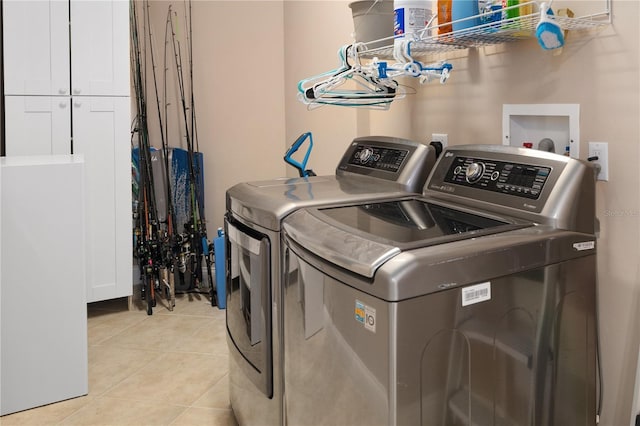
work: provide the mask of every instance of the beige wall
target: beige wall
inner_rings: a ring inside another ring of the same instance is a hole
[[[209,237],[213,238],[217,227],[223,226],[226,189],[239,182],[283,176],[286,172],[282,156],[285,147],[284,72],[284,40],[283,3],[279,1],[199,1],[191,1],[193,28],[193,79],[198,141],[205,160],[205,209]],[[184,18],[186,5],[181,1],[151,0],[149,4],[152,25],[155,35],[154,45],[158,74],[162,73],[166,19],[170,3],[177,14],[176,36],[181,42],[185,79],[188,75]],[[169,44],[168,73],[168,89],[169,145],[186,148],[180,100],[175,82],[173,50]],[[148,100],[150,133],[155,146],[160,146],[154,97]],[[161,99],[164,90],[160,87]],[[185,89],[189,92],[189,81]]]
[[[221,225],[224,208],[224,190],[237,182],[296,174],[281,161],[285,150],[302,131],[313,131],[315,146],[308,165],[320,174],[332,173],[347,144],[354,136],[373,134],[392,135],[426,141],[431,133],[448,133],[450,144],[477,143],[500,143],[503,103],[580,103],[581,158],[586,158],[588,141],[609,141],[610,181],[597,184],[597,212],[601,222],[598,257],[602,357],[605,379],[605,401],[602,425],[629,425],[639,340],[640,240],[640,179],[636,170],[640,155],[640,92],[639,51],[640,1],[613,0],[613,24],[599,33],[570,34],[561,56],[544,52],[532,41],[456,52],[448,56],[455,69],[449,81],[442,86],[435,82],[421,87],[412,79],[405,82],[418,88],[417,95],[394,103],[389,111],[369,111],[327,106],[310,112],[295,99],[298,80],[336,68],[338,47],[351,41],[352,21],[347,1],[285,1],[194,1],[194,73],[200,145],[206,159],[207,215],[210,229]],[[568,5],[578,14],[601,11],[604,1],[554,1],[554,7]],[[157,19],[164,25],[166,10],[165,6]]]
[[[312,131],[314,146],[308,165],[317,174],[333,174],[338,161],[347,146],[346,142],[357,136],[356,117],[359,111],[349,108],[323,107],[309,111],[306,106],[297,100],[297,81],[337,68],[339,64],[337,54],[339,47],[350,41],[352,29],[352,19],[346,2],[336,1],[284,1],[285,40],[285,84],[284,91],[286,107],[286,140],[283,147],[288,147],[302,132]],[[293,168],[287,167],[287,176],[298,176]]]

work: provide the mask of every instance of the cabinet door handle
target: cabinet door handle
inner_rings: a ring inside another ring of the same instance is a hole
[[[74,89],[73,92],[76,96],[77,95],[81,93],[81,89]]]
[[[67,102],[60,102],[59,105],[60,108],[63,109],[67,107]]]
[[[60,88],[58,91],[58,93],[62,95],[67,93],[67,90],[64,88]]]
[[[82,103],[80,102],[74,102],[74,107],[78,107],[77,108],[82,106]]]

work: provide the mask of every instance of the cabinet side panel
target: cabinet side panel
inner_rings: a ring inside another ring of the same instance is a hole
[[[82,163],[74,160],[54,162],[57,157],[36,157],[2,160],[2,247],[12,247],[2,252],[2,289],[1,322],[2,356],[1,360],[2,380],[2,415],[87,394],[88,390],[86,300],[85,296],[83,186]],[[18,160],[7,166],[6,161]]]

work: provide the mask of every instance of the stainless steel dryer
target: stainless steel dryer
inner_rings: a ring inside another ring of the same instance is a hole
[[[336,170],[336,175],[242,183],[227,190],[227,213],[225,219],[227,243],[227,335],[230,357],[230,401],[237,419],[241,425],[283,425],[282,344],[281,294],[282,290],[281,221],[292,212],[303,207],[397,197],[420,192],[435,161],[435,151],[432,147],[401,139],[385,137],[357,138],[349,145]]]
[[[423,196],[298,210],[284,220],[285,249],[284,334],[285,422],[290,425],[418,425],[441,426],[472,425],[594,425],[596,417],[596,262],[594,170],[590,164],[554,154],[500,146],[479,145],[449,148],[440,158],[426,184]]]

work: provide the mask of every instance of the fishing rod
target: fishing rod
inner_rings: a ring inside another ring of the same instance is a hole
[[[136,255],[139,263],[142,283],[141,290],[141,299],[147,301],[147,314],[151,316],[153,307],[156,305],[155,290],[159,285],[159,267],[162,263],[162,245],[159,239],[160,232],[152,169],[151,150],[149,141],[145,95],[145,84],[142,80],[144,71],[142,66],[138,28],[138,18],[134,2],[131,2],[131,18],[130,22],[133,51],[132,59],[133,77],[137,111],[135,131],[138,136],[139,170],[138,207],[138,221],[136,232],[141,237],[137,238]]]
[[[200,197],[198,185],[200,173],[196,173],[194,164],[193,127],[190,132],[187,112],[188,108],[193,118],[194,116],[193,108],[187,107],[185,95],[184,73],[180,43],[176,36],[173,21],[170,21],[171,29],[172,43],[176,69],[176,73],[184,123],[187,148],[187,158],[189,174],[189,187],[191,211],[191,218],[185,225],[185,231],[190,235],[194,251],[191,264],[191,272],[193,279],[197,282],[202,283],[202,259],[204,255],[212,303],[215,303],[215,292],[211,270],[211,262],[209,246],[204,221],[204,215],[200,205]],[[193,105],[193,83],[191,79],[191,102]],[[191,33],[191,26],[189,22],[186,34]],[[192,119],[192,125],[195,126],[195,118]],[[192,48],[191,43],[189,43],[189,52]],[[192,69],[190,69],[190,75],[192,80]],[[193,60],[190,59],[190,66]]]
[[[188,235],[182,232],[178,232],[177,218],[178,214],[176,208],[174,208],[174,220],[173,224],[175,240],[174,238],[175,249],[177,252],[175,260],[175,264],[181,284],[184,284],[184,277],[187,271],[187,261],[191,256],[191,242]],[[165,119],[164,130],[167,140],[169,139],[169,130],[168,107],[170,103],[168,98],[167,77],[169,71],[169,67],[167,63],[167,55],[169,40],[169,35],[171,28],[172,8],[169,4],[165,25],[163,56],[163,77],[164,115]],[[173,202],[173,190],[170,195]],[[169,169],[167,165],[167,172],[169,177]],[[168,155],[166,159],[168,166]],[[175,293],[175,285],[174,287],[174,295]]]
[[[196,112],[193,85],[194,87],[193,70],[193,42],[192,33],[193,35],[192,26],[192,4],[190,0],[188,2],[189,7],[187,16],[186,3],[182,3],[185,5],[185,27],[189,30],[186,31],[187,37],[189,72],[190,105],[191,119],[191,132],[192,144],[195,152],[199,152],[199,143],[197,131]],[[204,206],[200,203],[198,203],[200,218],[204,218]],[[199,162],[195,162],[194,166],[196,169],[196,176],[200,176]],[[204,222],[202,226],[207,226]]]
[[[188,23],[185,27],[189,29],[186,32],[187,36],[189,71],[189,76],[191,123],[191,129],[192,143],[195,147],[195,152],[199,152],[199,141],[197,131],[197,125],[194,93],[193,64],[193,41],[192,6],[192,0],[188,0]],[[205,257],[208,279],[210,286],[210,293],[212,306],[217,305],[216,297],[217,295],[213,285],[213,279],[211,267],[212,261],[211,257],[213,253],[213,247],[207,243],[207,235],[204,205],[200,201],[198,197],[198,207],[200,218],[200,233],[204,236],[203,245],[203,249]],[[200,164],[197,160],[194,165],[195,169],[195,175],[199,178],[201,175]],[[187,21],[186,3],[182,4],[185,5],[185,21]]]
[[[199,142],[197,137],[195,105],[193,85],[194,80],[193,77],[193,48],[192,13],[192,2],[189,0],[188,3],[189,7],[188,20],[188,26],[187,24],[188,32],[187,40],[188,50],[189,73],[190,79],[190,97],[191,119],[191,132],[196,152],[199,152]],[[187,18],[187,14],[185,9],[185,21]],[[184,3],[186,9],[186,4]]]
[[[138,137],[138,169],[139,173],[138,202],[138,223],[136,233],[140,236],[137,240],[136,253],[140,268],[140,273],[142,282],[141,291],[141,296],[142,300],[146,300],[148,296],[147,294],[149,277],[152,273],[152,263],[147,243],[149,239],[148,218],[147,185],[147,180],[146,167],[143,150],[143,116],[144,102],[142,98],[142,84],[140,74],[141,70],[138,34],[137,28],[138,26],[135,6],[132,1],[131,6],[131,28],[132,46],[135,52],[131,57],[134,74],[133,79],[136,96],[136,116],[134,132]]]
[[[176,228],[175,215],[171,193],[171,178],[169,172],[169,154],[167,136],[163,131],[163,124],[157,80],[155,57],[153,46],[153,36],[149,12],[150,6],[148,0],[145,0],[145,19],[148,23],[149,51],[152,70],[152,75],[157,109],[161,143],[164,163],[164,172],[166,189],[165,194],[167,206],[166,228],[162,236],[163,248],[163,263],[160,269],[161,279],[165,287],[165,291],[169,302],[169,310],[172,311],[175,305],[175,292],[174,269],[178,252],[177,245],[178,238],[174,235]]]
[[[193,164],[193,148],[190,135],[189,122],[187,118],[187,108],[185,97],[184,81],[182,63],[181,51],[179,42],[176,35],[172,19],[170,22],[171,28],[172,44],[175,62],[176,75],[182,109],[182,114],[185,127],[184,129],[187,148],[187,159],[189,175],[189,190],[191,210],[191,219],[185,223],[185,232],[190,235],[193,246],[192,247],[195,251],[195,264],[196,268],[191,268],[192,277],[197,281],[201,281],[201,265],[199,245],[195,239],[198,235],[195,235],[197,225],[199,221],[197,214],[198,210],[193,207],[197,205],[197,188]]]
[[[167,76],[169,69],[167,62],[167,46],[169,43],[169,34],[174,37],[173,21],[172,21],[174,13],[172,9],[172,5],[169,5],[167,13],[167,17],[165,22],[165,26],[164,63],[164,77],[163,81],[165,98],[164,108],[165,114],[165,132],[168,138],[168,114],[167,109],[170,104],[167,98]],[[181,284],[184,284],[186,274],[188,269],[191,271],[193,268],[187,268],[188,259],[190,260],[193,256],[191,248],[192,243],[190,235],[184,232],[177,234],[179,248],[179,252],[177,264]]]

